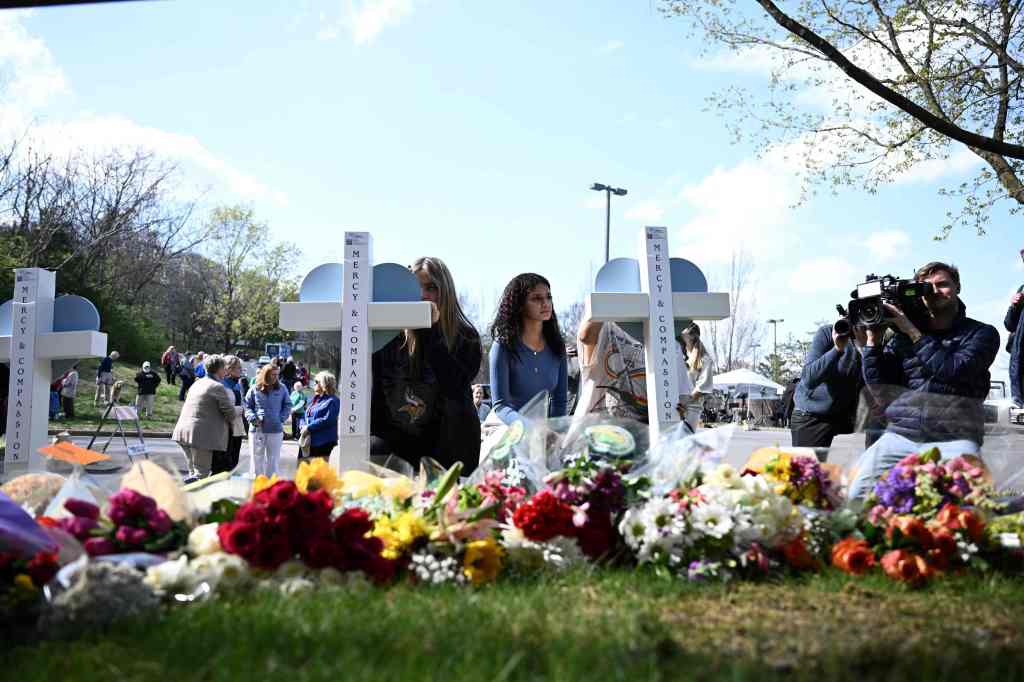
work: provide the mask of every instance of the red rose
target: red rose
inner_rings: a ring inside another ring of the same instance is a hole
[[[333,526],[335,536],[344,546],[360,539],[372,530],[374,524],[365,510],[358,508],[353,508],[346,511],[334,521]]]
[[[881,562],[882,569],[890,578],[914,586],[920,586],[932,577],[933,571],[924,558],[918,554],[903,550],[892,550],[883,555]]]
[[[334,566],[341,560],[341,549],[336,543],[329,539],[321,538],[314,538],[307,543],[301,554],[303,559],[307,566],[314,569],[321,569],[330,566]]]
[[[262,538],[251,554],[247,559],[256,566],[265,570],[272,571],[291,558],[294,554],[286,536],[278,536],[269,538]]]
[[[57,554],[48,552],[40,552],[33,557],[26,565],[26,572],[32,580],[33,584],[38,587],[42,587],[46,584],[55,576],[59,569],[59,565],[57,562]]]
[[[297,503],[300,497],[300,493],[293,481],[279,481],[268,489],[262,491],[257,495],[262,496],[272,511],[279,512],[284,512],[292,510]]]
[[[522,531],[528,539],[539,542],[545,542],[559,535],[570,537],[576,536],[576,530],[572,521],[573,513],[570,507],[561,502],[549,491],[543,491],[518,508],[513,515],[513,524]]]
[[[256,525],[239,521],[220,523],[217,530],[220,543],[224,551],[249,559],[260,542],[260,527]]]
[[[267,522],[268,517],[267,509],[265,505],[255,502],[249,502],[240,507],[235,514],[234,521],[256,525],[261,525]]]
[[[802,537],[797,537],[782,547],[783,553],[788,564],[796,570],[800,571],[807,570],[816,571],[820,569],[820,561],[810,553],[807,548]]]

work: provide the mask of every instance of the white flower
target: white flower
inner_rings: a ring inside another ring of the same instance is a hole
[[[705,478],[705,483],[722,488],[728,489],[737,487],[741,485],[741,478],[736,470],[729,464],[723,463],[717,467]]]
[[[215,589],[234,589],[247,583],[250,577],[248,566],[241,557],[221,552],[201,556],[193,560],[189,566],[194,584],[205,582]]]
[[[217,532],[219,523],[211,523],[198,526],[191,531],[188,538],[188,549],[190,553],[196,556],[202,556],[216,553],[222,551]]]
[[[691,522],[695,529],[708,536],[721,539],[733,529],[734,524],[732,518],[724,507],[718,504],[707,503],[696,505],[691,512]]]
[[[179,588],[185,585],[189,576],[187,556],[183,555],[174,561],[167,561],[148,568],[143,582],[155,591],[162,594]]]

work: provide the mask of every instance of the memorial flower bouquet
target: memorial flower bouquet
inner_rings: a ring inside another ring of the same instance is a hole
[[[28,616],[33,606],[39,602],[42,588],[54,577],[59,569],[57,552],[41,551],[29,557],[22,557],[10,552],[0,552],[0,621],[16,621]]]
[[[89,502],[76,499],[68,499],[63,506],[72,515],[52,523],[82,542],[87,553],[92,556],[139,551],[159,553],[172,551],[182,546],[187,539],[188,527],[182,522],[174,522],[163,509],[159,509],[154,499],[126,487],[109,498],[105,515],[101,513],[99,507]]]
[[[217,528],[218,540],[224,551],[242,557],[254,568],[273,572],[286,562],[297,557],[310,569],[333,568],[341,572],[361,571],[376,582],[388,582],[393,578],[396,569],[395,562],[383,557],[384,542],[371,534],[374,524],[366,510],[350,508],[332,520],[333,501],[331,495],[322,489],[303,494],[292,481],[278,481],[268,488],[261,490],[237,510],[232,520],[220,523]]]
[[[772,484],[760,475],[739,476],[731,466],[722,464],[703,478],[705,482],[694,488],[678,490],[666,496],[657,497],[626,511],[619,528],[639,564],[651,564],[660,572],[676,574],[696,580],[712,577],[726,579],[738,575],[762,575],[768,572],[785,545],[799,536],[803,530],[803,517],[788,498],[775,492]]]
[[[773,484],[775,492],[788,498],[796,504],[817,509],[832,510],[841,506],[841,496],[837,486],[815,458],[804,456],[796,456],[783,452],[779,452],[764,465],[762,474],[766,480]]]
[[[941,461],[939,450],[934,448],[925,452],[912,454],[904,458],[878,481],[866,502],[869,522],[881,526],[885,520],[895,515],[914,514],[929,519],[935,516],[947,504],[965,505],[991,509],[996,506],[991,497],[991,486],[986,483],[983,469],[964,457]]]

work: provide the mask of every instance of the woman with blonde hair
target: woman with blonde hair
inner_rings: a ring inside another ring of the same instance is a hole
[[[291,403],[289,390],[278,380],[279,370],[273,363],[262,366],[245,399],[245,416],[250,425],[249,435],[251,456],[250,467],[250,474],[252,478],[262,475],[270,477],[277,473],[278,465],[284,432],[284,425],[290,418]]]
[[[335,376],[329,372],[323,371],[314,376],[314,396],[307,407],[302,425],[302,431],[308,431],[310,438],[309,456],[328,458],[338,441],[338,419],[340,412],[340,401],[337,395],[337,384]]]
[[[692,429],[696,430],[700,420],[706,395],[711,394],[713,389],[714,362],[700,338],[700,327],[695,323],[691,322],[682,332],[680,337],[686,357],[687,371],[693,388],[690,395],[690,401],[686,403],[684,419]]]
[[[419,279],[422,300],[431,303],[432,325],[430,329],[407,330],[372,356],[373,386],[371,421],[371,453],[377,455],[395,454],[417,467],[421,457],[429,456],[447,467],[459,460],[464,464],[464,474],[472,471],[478,463],[480,442],[480,422],[472,400],[471,384],[480,369],[482,354],[479,334],[460,307],[454,282],[448,268],[438,257],[424,257],[416,260],[409,268]]]

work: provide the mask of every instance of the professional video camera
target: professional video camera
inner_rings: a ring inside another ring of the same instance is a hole
[[[916,326],[921,327],[928,316],[922,297],[931,292],[931,284],[924,282],[917,282],[888,275],[880,277],[870,273],[850,294],[851,298],[847,310],[840,305],[835,306],[842,317],[833,327],[838,335],[850,335],[853,325],[870,326],[884,326],[888,321],[882,302],[887,303],[900,309]]]

